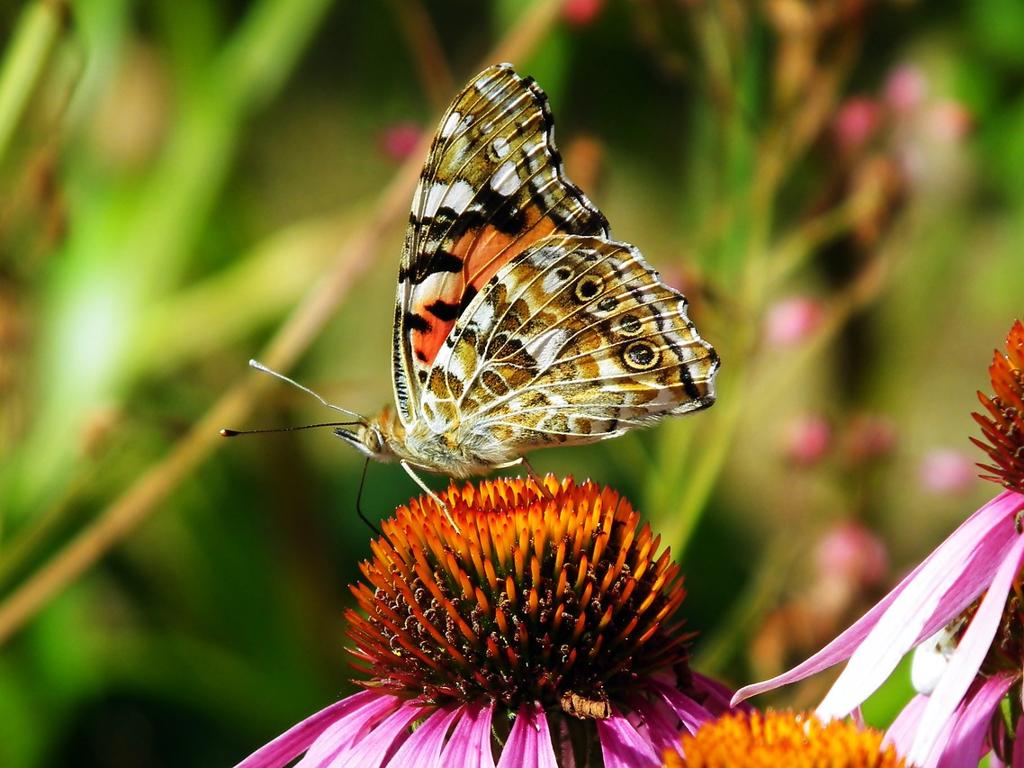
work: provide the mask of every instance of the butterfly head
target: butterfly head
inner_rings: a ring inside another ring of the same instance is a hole
[[[334,434],[354,447],[362,454],[373,459],[385,462],[394,461],[396,456],[392,446],[394,440],[397,420],[395,414],[390,409],[386,409],[375,417],[365,420],[351,428],[345,427],[340,427],[334,430]]]

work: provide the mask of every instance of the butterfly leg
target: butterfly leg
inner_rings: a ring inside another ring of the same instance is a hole
[[[528,474],[542,492],[543,493],[550,498],[554,498],[554,494],[548,489],[542,477],[537,472],[527,458],[523,456],[517,462],[524,466]]]
[[[428,495],[435,500],[444,512],[449,522],[457,533],[462,531],[453,518],[446,502],[422,480],[409,463],[401,459],[400,463],[402,467],[414,482]]]

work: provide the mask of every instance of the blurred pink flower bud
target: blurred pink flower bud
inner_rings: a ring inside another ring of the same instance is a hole
[[[423,134],[423,127],[411,122],[400,122],[385,128],[381,133],[378,139],[380,150],[390,159],[397,162],[405,160],[416,148]]]
[[[604,0],[564,0],[562,8],[562,16],[567,23],[574,26],[585,26],[593,22],[603,9],[604,4]]]
[[[962,140],[972,128],[972,118],[968,109],[961,103],[951,100],[947,100],[935,104],[929,111],[927,118],[927,125],[929,133],[938,139],[952,143]]]
[[[837,525],[826,533],[816,546],[814,556],[817,569],[823,578],[839,577],[865,588],[874,587],[881,583],[887,575],[889,564],[887,550],[883,541],[871,530],[858,523],[847,521]]]
[[[792,345],[803,341],[819,327],[824,313],[819,301],[806,297],[792,297],[778,302],[768,309],[765,322],[765,335],[768,342],[777,346]]]
[[[833,129],[836,140],[840,148],[846,151],[853,151],[859,148],[868,140],[877,129],[881,121],[881,111],[877,102],[865,97],[856,97],[850,99],[840,106],[834,121]]]
[[[789,461],[802,466],[810,466],[824,457],[830,447],[831,439],[831,427],[825,418],[819,415],[808,415],[793,421],[786,428],[783,440],[783,452]]]
[[[852,419],[848,428],[847,443],[848,458],[851,463],[855,464],[880,458],[890,453],[895,448],[897,437],[895,428],[889,420],[882,416],[871,414],[860,414]]]
[[[891,71],[887,79],[884,90],[886,103],[897,113],[909,113],[922,103],[927,93],[927,81],[923,73],[915,66],[906,64],[897,67]]]
[[[920,483],[925,490],[937,494],[958,494],[966,490],[974,480],[977,474],[973,462],[963,453],[950,449],[937,449],[928,453],[922,460],[919,471]]]

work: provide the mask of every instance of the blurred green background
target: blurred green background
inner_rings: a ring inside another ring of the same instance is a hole
[[[974,478],[971,416],[992,352],[1024,307],[1024,9],[1017,1],[931,2],[672,0],[391,0],[386,2],[45,0],[0,7],[0,766],[230,765],[280,731],[349,691],[342,612],[371,535],[354,514],[361,461],[326,431],[222,441],[216,427],[267,427],[323,420],[315,401],[246,369],[250,356],[286,369],[333,401],[369,414],[389,400],[390,321],[399,247],[424,136],[460,85],[485,66],[506,57],[548,90],[569,172],[627,239],[691,298],[694,320],[723,355],[719,402],[709,411],[598,446],[540,452],[536,468],[612,484],[632,498],[684,564],[689,595],[684,605],[698,668],[734,685],[776,672],[822,645],[996,489]],[[362,501],[371,518],[383,517],[417,490],[395,467],[371,465]],[[881,725],[905,701],[909,685],[899,673],[867,711]],[[777,694],[776,703],[813,704],[827,679]]]

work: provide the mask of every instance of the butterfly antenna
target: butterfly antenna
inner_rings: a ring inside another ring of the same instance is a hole
[[[249,366],[287,383],[310,395],[316,399],[326,407],[353,417],[357,420],[357,424],[366,424],[365,419],[360,414],[329,402],[320,395],[311,389],[280,373],[266,366],[254,359],[249,359]]]
[[[378,527],[371,522],[366,516],[363,511],[361,505],[362,496],[366,479],[368,467],[370,462],[369,456],[364,462],[357,494],[356,505],[357,514],[361,521],[379,538],[382,534]]]
[[[244,430],[236,430],[225,428],[219,429],[219,434],[224,437],[234,437],[242,435],[287,432],[328,427],[357,426],[363,423],[360,421],[350,421],[346,422],[329,422],[287,427]]]

